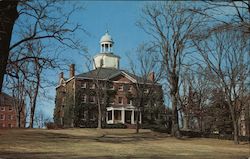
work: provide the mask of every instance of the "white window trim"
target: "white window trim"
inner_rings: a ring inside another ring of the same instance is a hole
[[[144,92],[145,93],[149,93],[149,89],[145,89]]]
[[[3,118],[0,118],[0,120],[5,120],[5,115],[3,114],[1,114],[0,117],[3,116]]]
[[[118,91],[123,91],[124,89],[123,85],[119,85],[118,87]]]
[[[13,111],[13,109],[10,105],[8,110],[11,111],[9,112]],[[11,109],[10,110],[10,108],[11,108]]]
[[[87,83],[85,82],[83,83],[81,83],[81,88],[86,88],[87,87]]]
[[[84,94],[82,98],[82,103],[86,103],[87,101],[87,95]]]
[[[131,85],[130,87],[129,85],[128,92],[132,92],[133,89]]]
[[[95,96],[91,96],[89,97],[93,97],[93,101],[91,101],[89,100],[90,103],[95,103],[96,101]]]
[[[131,100],[129,100],[128,104],[131,105],[133,105],[133,101]]]
[[[118,103],[119,105],[123,105],[123,98],[121,97],[118,97]],[[119,99],[120,98],[122,99],[120,104]]]
[[[1,111],[5,111],[5,107],[3,105],[1,108]]]
[[[91,84],[90,89],[95,89],[95,84]]]

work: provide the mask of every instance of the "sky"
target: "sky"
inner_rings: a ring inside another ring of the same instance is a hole
[[[82,40],[83,45],[85,45],[89,53],[92,57],[100,52],[100,47],[99,42],[101,37],[104,35],[107,30],[112,37],[115,43],[113,49],[115,54],[119,55],[121,58],[120,63],[120,67],[124,69],[128,68],[127,57],[128,54],[133,55],[137,47],[148,39],[148,35],[142,31],[143,30],[136,26],[136,22],[140,19],[141,12],[141,8],[144,6],[145,2],[135,1],[131,1],[127,2],[123,1],[102,1],[86,2],[78,1],[79,5],[84,5],[85,9],[79,13],[73,16],[71,20],[80,24],[84,27],[88,34],[81,34],[77,37]],[[53,113],[55,105],[55,87],[50,87],[46,93],[52,98],[48,100],[40,97],[38,103],[37,111],[41,110],[45,113],[46,117],[53,119]],[[75,64],[76,70],[76,74],[82,73],[88,70],[85,65],[84,56],[79,54],[73,50],[68,50],[63,53],[63,55],[69,58],[71,62]],[[57,70],[51,70],[47,75],[49,80],[56,82],[58,81],[59,71]],[[68,78],[69,74],[68,70],[64,72],[65,77]]]

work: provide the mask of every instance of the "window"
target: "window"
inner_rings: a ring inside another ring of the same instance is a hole
[[[119,85],[118,87],[118,91],[123,91],[123,85]]]
[[[8,124],[8,128],[12,128],[12,124]]]
[[[118,102],[119,104],[123,104],[123,98],[122,97],[118,97]]]
[[[114,90],[114,85],[111,83],[108,84],[108,89],[110,89]]]
[[[111,97],[109,100],[110,100],[109,103],[110,104],[114,104],[114,98]]]
[[[87,87],[87,83],[85,82],[81,82],[81,88],[86,88]]]
[[[129,86],[128,89],[129,92],[132,92],[132,86]]]
[[[1,111],[5,111],[5,107],[3,105],[1,108]]]
[[[101,104],[104,104],[104,98],[101,98],[100,101]]]
[[[149,91],[150,90],[146,89],[145,88],[144,93],[149,93]]]
[[[89,99],[90,104],[91,103],[95,103],[95,96],[90,96]]]
[[[5,117],[2,113],[0,116],[0,120],[4,120],[5,118]]]
[[[112,120],[112,111],[107,111],[108,120]]]
[[[4,122],[3,124],[0,124],[0,128],[4,128],[5,126]]]
[[[121,111],[119,110],[114,110],[114,116],[115,120],[121,120]]]
[[[95,83],[91,84],[90,89],[95,89],[95,84],[93,84]]]
[[[8,115],[8,120],[12,120],[13,118],[13,116],[12,115]]]
[[[9,106],[9,111],[12,111],[13,110],[12,106]]]
[[[82,96],[82,102],[85,103],[86,103],[87,99],[87,97],[84,93]]]
[[[128,104],[131,105],[132,105],[132,100],[129,100],[128,98]]]

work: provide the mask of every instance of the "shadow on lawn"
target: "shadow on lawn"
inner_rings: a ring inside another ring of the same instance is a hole
[[[110,156],[97,156],[99,157],[84,156],[84,157],[72,154],[62,153],[57,153],[39,152],[30,152],[20,153],[14,152],[8,151],[10,152],[3,151],[5,152],[0,151],[0,159],[59,159],[63,158],[68,159],[146,159],[144,158],[151,159],[179,159],[179,157],[171,155],[172,156],[167,156],[163,157],[159,156],[152,156],[144,157],[128,155],[129,156],[116,156],[118,157]]]
[[[33,142],[59,143],[70,142],[86,141],[114,143],[126,143],[131,142],[150,141],[159,140],[163,138],[169,137],[170,136],[166,134],[164,135],[156,133],[150,133],[146,132],[137,134],[133,133],[134,134],[113,134],[111,133],[93,136],[87,135],[81,135],[65,134],[50,132],[31,132],[27,131],[27,132],[19,134],[15,134],[15,138],[16,138],[15,142],[24,143],[22,144]],[[5,141],[9,142],[9,139]]]

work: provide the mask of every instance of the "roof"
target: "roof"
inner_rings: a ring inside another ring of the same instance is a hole
[[[102,52],[104,53],[100,53],[94,56],[94,58],[98,56],[104,56],[105,55],[106,56],[119,58],[121,57],[112,53],[108,53]]]
[[[3,92],[0,92],[0,106],[1,106],[11,103],[14,98],[11,96]]]
[[[107,31],[105,34],[105,35],[102,36],[100,42],[100,43],[105,42],[109,42],[113,43],[113,39],[112,38],[108,33]]]
[[[128,78],[133,82],[139,81],[139,83],[151,83],[153,82],[149,80],[145,81],[144,80],[143,78],[133,74],[127,71],[113,68],[99,68],[92,70],[88,72],[80,74],[75,76],[77,78],[86,78],[91,79],[95,78],[101,80],[109,80],[113,78],[118,76],[118,75],[122,74]]]

